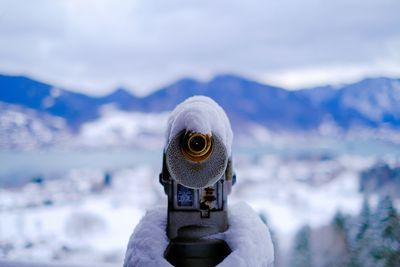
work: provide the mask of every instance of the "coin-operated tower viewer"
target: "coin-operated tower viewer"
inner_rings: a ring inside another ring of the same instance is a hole
[[[162,173],[160,175],[160,181],[168,198],[168,211],[167,234],[171,242],[165,253],[166,260],[177,266],[214,266],[223,260],[230,252],[230,248],[223,240],[210,238],[204,239],[204,237],[226,231],[229,227],[227,212],[227,197],[235,180],[235,176],[232,170],[231,148],[232,142],[232,133],[229,121],[224,111],[214,101],[205,97],[193,97],[177,106],[170,116],[167,132],[167,141],[164,152]]]

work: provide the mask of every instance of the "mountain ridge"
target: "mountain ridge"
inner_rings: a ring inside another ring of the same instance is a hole
[[[256,123],[273,130],[307,131],[318,129],[325,121],[329,120],[344,130],[356,127],[378,128],[385,127],[400,128],[400,92],[400,79],[395,79],[383,77],[364,79],[358,82],[337,87],[329,86],[324,86],[294,91],[275,86],[265,84],[233,74],[221,74],[204,83],[191,78],[184,78],[163,87],[146,96],[139,97],[122,88],[118,88],[112,93],[99,97],[95,97],[58,88],[46,83],[34,80],[24,76],[14,76],[0,75],[0,101],[5,103],[18,105],[65,119],[70,128],[77,132],[84,123],[95,120],[101,116],[101,107],[111,104],[120,110],[131,112],[139,112],[154,113],[172,110],[180,102],[193,95],[205,95],[211,97],[225,109],[235,128],[247,122]]]

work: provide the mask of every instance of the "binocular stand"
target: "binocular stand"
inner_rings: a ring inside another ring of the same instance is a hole
[[[165,252],[165,256],[166,260],[174,266],[179,267],[187,266],[194,267],[211,267],[215,266],[224,260],[231,252],[229,247],[224,240],[216,239],[182,239],[178,238],[171,241]]]

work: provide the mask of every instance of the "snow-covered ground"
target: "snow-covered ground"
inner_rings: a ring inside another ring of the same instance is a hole
[[[77,146],[96,147],[119,146],[137,146],[147,148],[157,146],[164,143],[165,128],[167,124],[168,112],[160,113],[150,113],[126,112],[115,109],[111,106],[107,106],[102,109],[102,115],[99,119],[84,124],[80,130],[79,134],[74,141]]]
[[[15,105],[0,102],[0,149],[30,149],[38,147],[47,147],[57,143],[63,143],[71,139],[72,134],[70,130],[67,126],[65,120],[59,117],[49,115],[26,108]]]
[[[147,207],[151,207],[161,202],[162,193],[157,184],[156,173],[146,166],[121,170],[113,174],[113,182],[111,187],[105,187],[102,182],[104,174],[98,170],[77,170],[69,172],[64,178],[47,182],[43,184],[28,184],[22,188],[2,189],[0,195],[0,212],[1,216],[0,227],[0,244],[2,257],[18,259],[75,261],[90,260],[90,262],[111,262],[120,263],[130,234]]]
[[[373,159],[346,155],[328,160],[308,159],[289,159],[285,157],[279,157],[267,155],[252,161],[239,162],[237,170],[238,182],[230,200],[231,202],[240,201],[246,201],[261,214],[265,215],[272,230],[277,234],[281,249],[288,249],[289,243],[296,230],[305,224],[316,226],[328,223],[337,210],[352,214],[358,212],[362,197],[358,190],[358,176],[359,172],[373,163]]]
[[[78,168],[67,171],[57,179],[47,180],[43,183],[29,183],[19,187],[9,188],[0,188],[0,258],[78,262],[84,261],[113,263],[117,266],[121,266],[128,240],[134,228],[147,209],[166,204],[167,199],[158,180],[161,163],[161,149],[159,153],[155,153],[152,161],[124,167],[119,167],[108,173],[105,168]],[[230,205],[243,200],[259,213],[267,217],[269,226],[278,237],[280,247],[286,249],[296,228],[306,223],[316,226],[329,222],[337,210],[353,214],[358,212],[362,197],[358,191],[358,178],[359,172],[375,163],[378,159],[373,156],[362,156],[343,154],[336,156],[292,156],[276,153],[256,153],[237,151],[233,150],[237,182],[229,198]],[[104,186],[107,174],[112,178],[110,186]]]

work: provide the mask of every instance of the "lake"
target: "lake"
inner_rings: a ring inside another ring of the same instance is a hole
[[[161,169],[162,153],[162,147],[155,149],[138,149],[130,148],[108,149],[81,149],[65,150],[54,149],[23,151],[0,151],[0,186],[4,187],[20,185],[36,177],[44,177],[48,179],[52,179],[60,177],[68,171],[72,169],[98,169],[106,171],[112,171],[117,169],[133,167],[143,164],[154,166],[154,168]],[[345,153],[358,155],[378,157],[389,157],[400,158],[400,144],[396,144],[391,142],[380,140],[344,140],[332,139],[304,140],[294,139],[276,143],[257,145],[242,145],[233,147],[233,155],[235,159],[249,156],[254,157],[261,156],[267,154],[274,154],[284,157],[288,156],[292,157],[323,156],[336,155]]]

